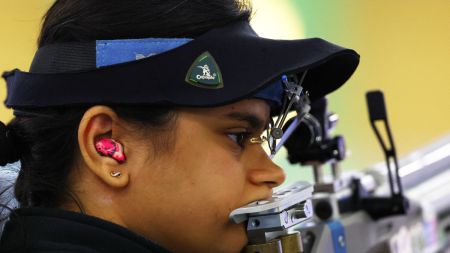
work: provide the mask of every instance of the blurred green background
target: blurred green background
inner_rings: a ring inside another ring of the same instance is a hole
[[[449,62],[450,54],[450,1],[443,0],[427,1],[397,1],[387,0],[371,1],[349,0],[334,1],[316,0],[253,0],[256,13],[252,25],[261,36],[277,39],[297,39],[315,37],[320,37],[336,44],[356,50],[361,56],[360,66],[351,79],[340,89],[329,96],[331,110],[339,114],[340,122],[335,134],[343,134],[347,141],[347,148],[353,152],[343,163],[344,170],[362,170],[384,159],[381,150],[369,125],[364,93],[369,90],[384,89],[391,127],[399,156],[403,156],[449,133],[450,127],[450,66]],[[50,0],[0,0],[0,71],[17,68],[27,71],[37,48],[36,43],[41,17],[54,1]],[[312,180],[311,168],[290,165],[285,158],[285,152],[281,151],[274,160],[286,170],[288,177],[286,184],[298,180]],[[7,123],[12,117],[12,111],[0,107],[0,120]],[[0,80],[0,97],[4,99],[6,95],[5,82]]]

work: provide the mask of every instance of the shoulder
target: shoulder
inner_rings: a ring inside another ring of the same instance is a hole
[[[8,252],[23,252],[24,245],[26,245],[26,252],[31,252],[35,253],[46,252],[56,253],[63,252],[110,253],[119,252],[148,253],[172,253],[171,251],[160,245],[126,228],[102,219],[79,213],[55,209],[30,207],[16,210],[16,217],[12,216],[5,226],[0,245],[0,252],[4,252],[6,248]]]

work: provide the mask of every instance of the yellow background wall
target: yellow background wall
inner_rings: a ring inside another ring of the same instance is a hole
[[[320,0],[309,1],[303,0],[254,0],[256,14],[253,25],[261,36],[282,39],[291,39],[311,37],[321,37],[339,45],[354,49],[361,54],[361,64],[352,78],[339,90],[330,96],[330,109],[340,114],[340,123],[336,133],[346,136],[348,148],[352,150],[352,154],[344,163],[344,169],[363,169],[383,159],[380,148],[369,125],[367,111],[364,98],[366,90],[383,89],[385,93],[390,121],[399,155],[404,155],[448,133],[450,129],[450,48],[450,2],[445,0],[427,1],[397,1],[387,0],[371,1],[349,0],[332,1]],[[36,41],[41,17],[51,4],[53,0],[0,0],[0,71],[17,68],[28,70],[36,48]],[[281,153],[276,159],[294,177],[299,169],[288,164]],[[0,120],[7,123],[12,117],[12,112],[0,106]],[[0,83],[0,100],[6,98],[6,90],[3,79]]]
[[[21,0],[17,1],[5,0],[0,0],[0,73],[18,68],[24,71],[28,71],[30,65],[37,47],[37,39],[40,26],[40,22],[43,15],[53,2],[52,0]],[[12,111],[7,109],[3,106],[0,106],[0,120],[6,123],[12,118]],[[0,101],[6,100],[6,84],[2,78],[0,81]]]

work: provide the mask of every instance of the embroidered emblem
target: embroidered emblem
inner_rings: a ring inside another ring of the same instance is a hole
[[[209,52],[205,52],[197,58],[190,68],[186,77],[186,82],[193,85],[201,88],[216,89],[223,87],[223,78],[221,74],[220,70],[217,64],[214,59]]]
[[[197,75],[196,78],[200,80],[202,79],[213,80],[216,78],[216,73],[213,73],[213,76],[211,76],[210,70],[208,66],[209,65],[206,65],[202,66],[196,66],[199,68],[203,69],[203,75],[201,76],[202,75]]]

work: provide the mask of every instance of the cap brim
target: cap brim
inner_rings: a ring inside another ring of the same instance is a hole
[[[315,100],[337,89],[349,79],[359,64],[359,56],[355,51],[341,47],[317,38],[298,40],[275,40],[258,37],[247,21],[238,21],[212,30],[190,42],[172,50],[141,60],[109,66],[83,72],[51,74],[28,73],[17,70],[4,75],[8,86],[8,96],[5,102],[6,106],[16,108],[66,106],[105,104],[169,104],[192,107],[212,107],[230,104],[250,97],[276,81],[283,75],[302,72],[309,69],[303,84],[304,90],[309,92],[311,100]],[[219,67],[222,75],[223,88],[218,89],[206,89],[189,84],[185,80],[186,75],[195,60],[204,52],[209,52]]]

